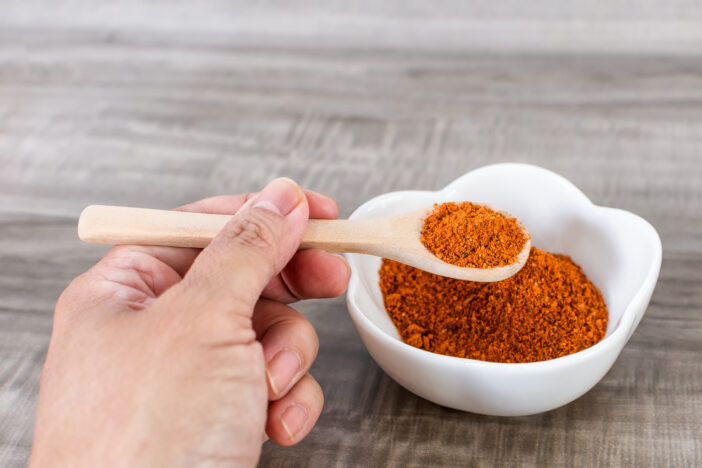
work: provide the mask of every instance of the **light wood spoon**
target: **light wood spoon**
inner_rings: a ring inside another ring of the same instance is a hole
[[[507,266],[485,269],[461,267],[444,262],[428,251],[420,241],[420,233],[426,216],[432,211],[430,207],[397,216],[357,220],[309,220],[299,249],[317,248],[332,252],[349,252],[373,255],[398,261],[438,275],[471,281],[490,282],[503,280],[517,273],[527,261],[531,244],[529,239],[513,263]],[[105,244],[129,244],[205,248],[232,216],[113,206],[92,205],[85,208],[79,217],[78,236],[85,242]],[[495,210],[510,217],[508,213]]]

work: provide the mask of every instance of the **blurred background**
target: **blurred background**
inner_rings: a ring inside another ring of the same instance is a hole
[[[85,205],[96,203],[168,208],[211,195],[255,190],[283,174],[338,199],[342,217],[376,194],[403,189],[438,189],[469,170],[492,162],[517,161],[541,165],[568,177],[596,203],[634,211],[656,226],[664,243],[664,268],[647,315],[610,373],[594,390],[567,407],[534,417],[501,419],[446,410],[416,397],[394,383],[370,359],[352,327],[342,299],[304,302],[299,308],[318,328],[322,349],[313,373],[325,389],[326,407],[317,427],[303,443],[290,449],[264,445],[262,466],[431,466],[436,465],[697,466],[701,463],[702,351],[702,287],[702,3],[693,0],[531,1],[263,1],[0,1],[0,466],[24,466],[31,448],[34,404],[56,297],[69,281],[96,261],[105,249],[78,243],[75,233],[76,218]]]

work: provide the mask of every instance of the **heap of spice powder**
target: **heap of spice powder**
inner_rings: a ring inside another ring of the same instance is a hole
[[[506,216],[485,206],[468,202],[456,203],[450,202],[441,204],[435,204],[432,213],[425,219],[420,239],[424,246],[438,258],[448,263],[463,267],[482,268],[489,268],[505,266],[514,263],[529,237],[515,218]]]
[[[541,361],[561,357],[590,347],[603,338],[607,328],[608,312],[601,293],[569,257],[532,248],[526,264],[518,273],[504,281],[489,283],[462,281],[436,275],[384,258],[380,271],[380,285],[386,309],[404,342],[418,348],[441,354],[494,362],[517,363]]]

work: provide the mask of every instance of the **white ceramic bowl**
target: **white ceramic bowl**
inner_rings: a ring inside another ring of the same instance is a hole
[[[658,234],[647,221],[629,212],[595,205],[578,189],[563,177],[542,168],[521,164],[498,164],[484,167],[465,174],[440,191],[407,191],[387,193],[366,202],[352,214],[351,219],[370,218],[401,213],[447,201],[470,201],[492,205],[510,212],[523,222],[531,234],[534,246],[550,252],[567,254],[582,267],[587,275],[602,292],[609,311],[608,328],[604,339],[590,348],[561,358],[533,363],[512,364],[496,363],[445,356],[418,349],[403,343],[385,310],[378,284],[379,258],[357,254],[346,255],[353,271],[346,298],[350,314],[361,338],[374,360],[398,383],[417,395],[444,406],[482,414],[506,416],[528,415],[547,411],[571,402],[591,389],[611,367],[643,316],[659,274],[662,248]]]

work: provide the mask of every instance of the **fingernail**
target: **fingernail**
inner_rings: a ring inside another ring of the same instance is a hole
[[[288,178],[279,178],[272,181],[259,193],[253,206],[259,208],[263,208],[283,216],[288,214],[302,201],[304,194],[300,188],[295,182]]]
[[[301,361],[297,353],[289,349],[285,348],[276,354],[269,362],[267,366],[267,373],[269,382],[274,395],[278,396],[282,390],[286,389],[294,377],[299,371],[301,367]]]
[[[280,417],[281,423],[291,440],[294,440],[296,435],[304,428],[307,418],[307,409],[298,404],[293,404],[282,413]]]

